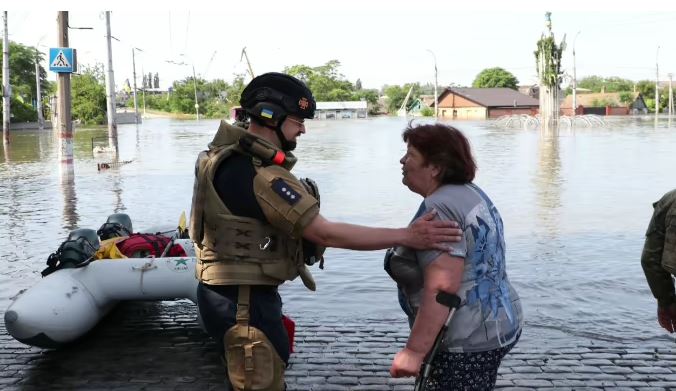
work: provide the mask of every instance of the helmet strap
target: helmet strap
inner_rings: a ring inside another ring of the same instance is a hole
[[[250,115],[253,120],[260,125],[273,131],[278,138],[280,142],[281,149],[286,152],[294,150],[296,146],[296,142],[287,140],[282,131],[282,125],[286,119],[287,115],[280,116],[275,126],[271,125],[266,121],[259,117],[254,115]]]
[[[282,126],[287,116],[285,115],[280,117],[276,127],[268,126],[270,129],[274,130],[277,136],[280,141],[282,150],[286,152],[294,150],[296,146],[296,142],[287,140],[285,136],[282,131]]]

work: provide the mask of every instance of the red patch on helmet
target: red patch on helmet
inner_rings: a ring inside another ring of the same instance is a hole
[[[306,110],[309,106],[309,101],[304,97],[303,97],[298,101],[298,105],[302,110]]]

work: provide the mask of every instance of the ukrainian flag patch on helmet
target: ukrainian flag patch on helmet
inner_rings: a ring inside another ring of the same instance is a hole
[[[262,109],[261,114],[262,117],[270,119],[273,117],[273,111],[268,109]]]

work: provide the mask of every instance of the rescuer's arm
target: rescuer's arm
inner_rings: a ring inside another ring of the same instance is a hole
[[[452,221],[435,220],[436,212],[432,211],[422,216],[407,228],[390,228],[370,227],[359,225],[329,221],[320,214],[316,215],[309,225],[304,229],[302,234],[304,238],[325,247],[333,247],[357,250],[375,250],[398,246],[404,246],[415,249],[435,249],[443,251],[447,251],[452,242],[457,242],[461,239],[462,231],[457,228],[458,224]]]

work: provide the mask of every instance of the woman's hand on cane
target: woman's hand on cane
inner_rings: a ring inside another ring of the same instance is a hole
[[[395,378],[400,377],[413,377],[418,376],[421,366],[425,356],[425,353],[416,352],[408,348],[404,348],[395,355],[390,371],[391,376]]]

